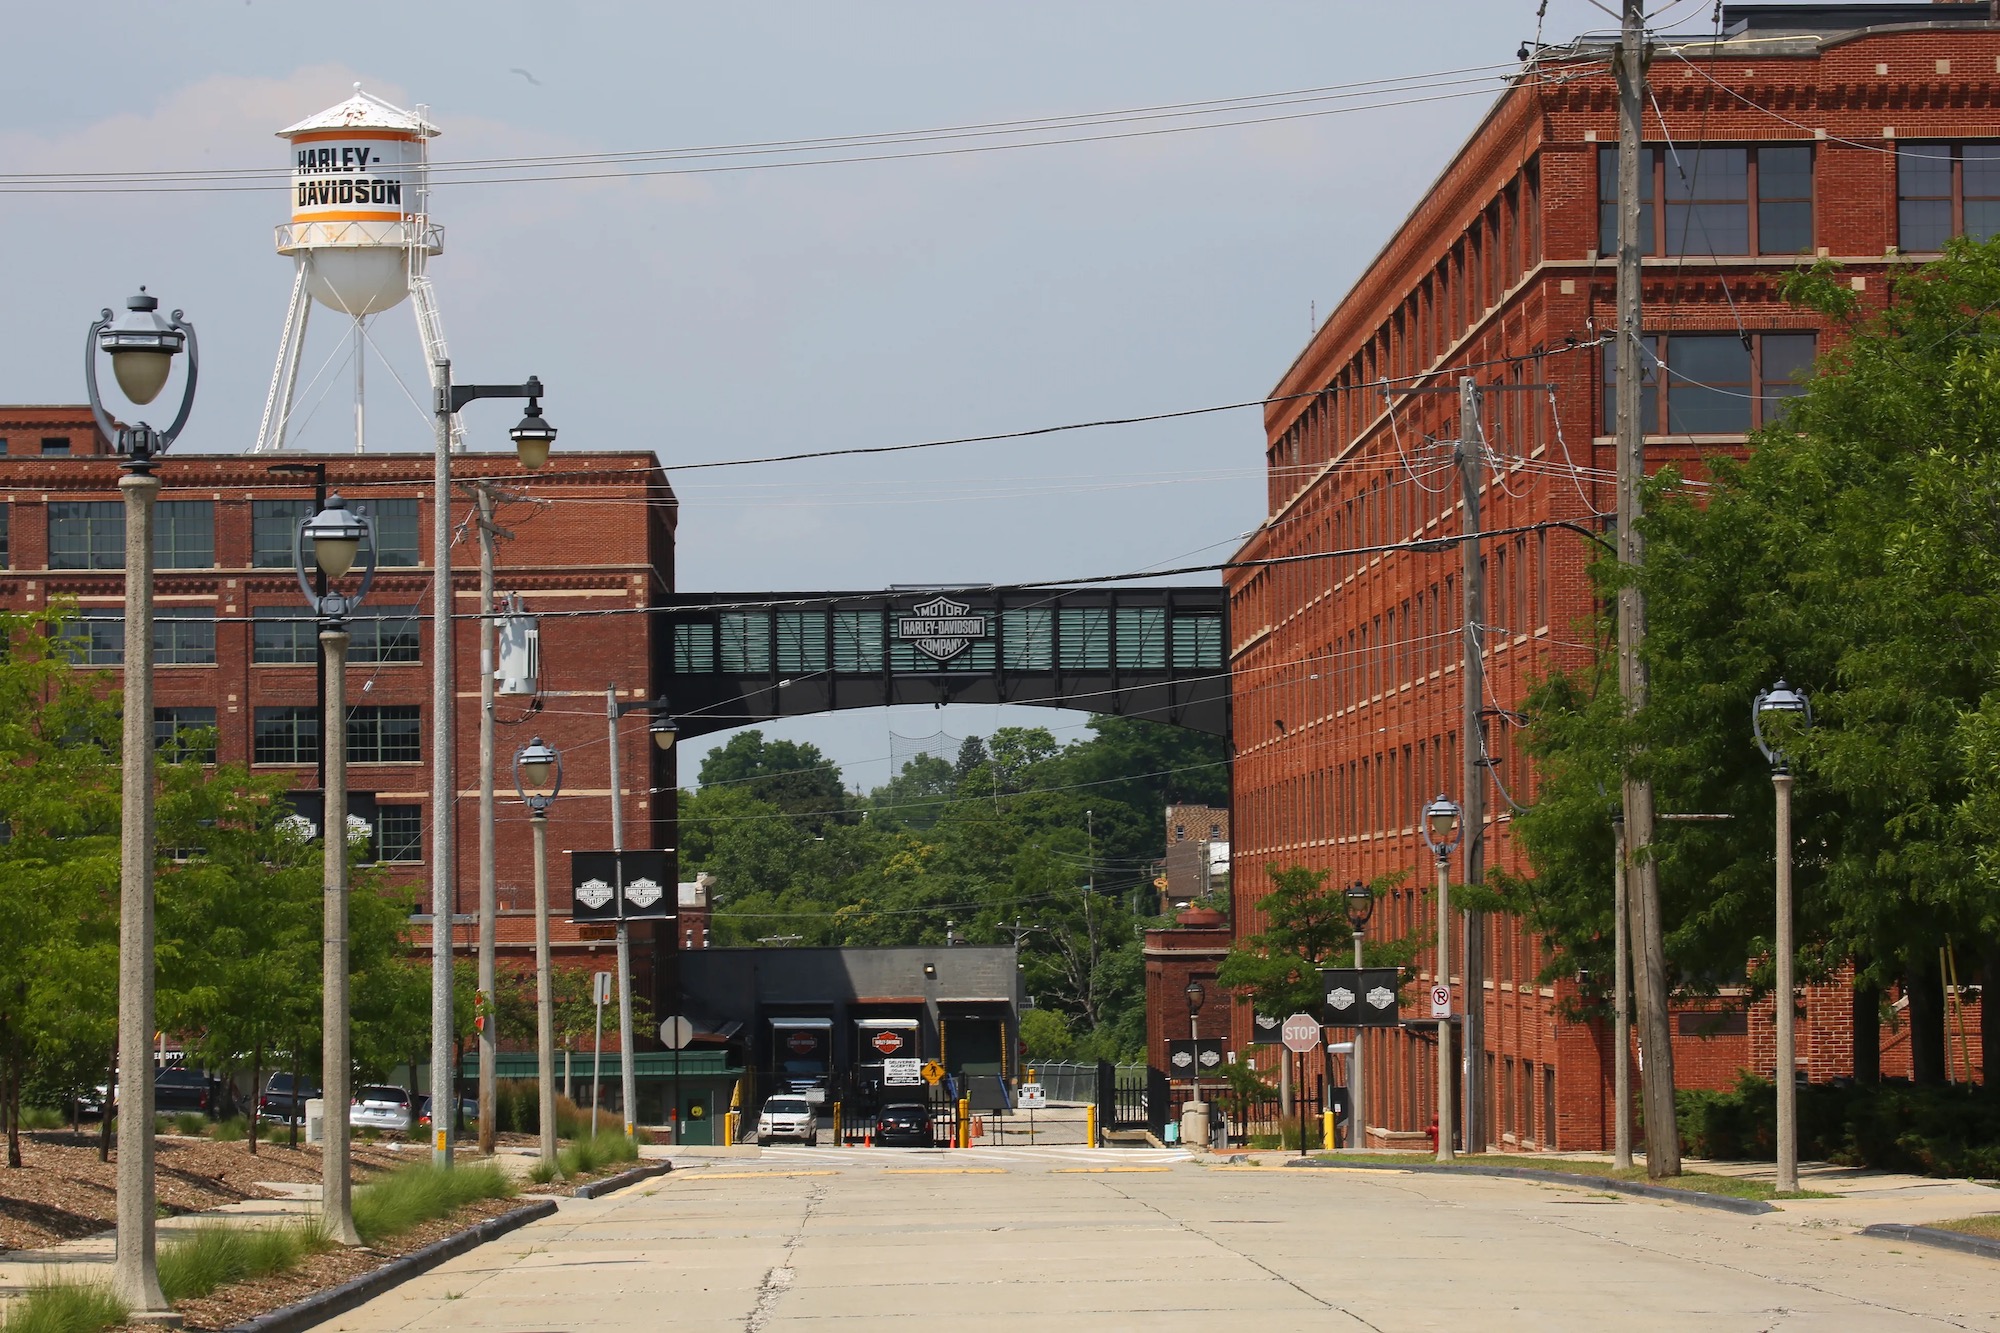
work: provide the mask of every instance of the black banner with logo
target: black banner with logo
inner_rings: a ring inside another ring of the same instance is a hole
[[[657,848],[622,852],[573,852],[571,858],[573,899],[571,920],[581,923],[674,919],[678,910],[678,886],[668,878],[668,852]]]
[[[1400,969],[1390,968],[1341,968],[1320,970],[1323,999],[1322,1019],[1329,1027],[1399,1026],[1400,1021],[1398,998]]]

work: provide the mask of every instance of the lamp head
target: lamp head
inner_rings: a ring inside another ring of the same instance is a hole
[[[346,576],[353,566],[367,532],[366,523],[348,509],[343,498],[336,493],[328,495],[324,509],[306,521],[303,536],[312,548],[315,565],[331,580],[338,580]]]
[[[546,745],[538,735],[517,753],[515,761],[518,782],[525,795],[553,797],[560,786],[560,758],[556,751]]]
[[[1814,721],[1809,699],[1805,692],[1791,686],[1782,678],[1768,690],[1760,691],[1752,703],[1753,735],[1760,751],[1776,772],[1787,771],[1788,761],[1782,749],[1765,730],[1770,727],[1779,732],[1810,729]]]
[[[1461,814],[1460,806],[1441,793],[1424,808],[1422,823],[1422,833],[1427,845],[1439,857],[1448,856],[1458,843]]]
[[[158,301],[141,288],[138,294],[126,301],[127,313],[99,330],[97,346],[111,358],[115,377],[123,394],[136,405],[151,403],[165,386],[174,357],[182,351],[187,337],[184,332],[158,314]]]
[[[534,472],[544,466],[557,433],[556,429],[543,418],[538,399],[531,398],[522,419],[509,433],[516,446],[519,460],[524,469]]]
[[[1198,1012],[1204,1003],[1205,997],[1205,988],[1199,980],[1191,980],[1187,985],[1184,992],[1190,1013]]]
[[[1364,928],[1371,916],[1375,903],[1375,894],[1369,886],[1357,880],[1344,893],[1347,917],[1352,928],[1357,934]]]
[[[671,750],[677,738],[678,728],[671,715],[662,714],[654,717],[649,726],[649,733],[658,749],[663,752]]]

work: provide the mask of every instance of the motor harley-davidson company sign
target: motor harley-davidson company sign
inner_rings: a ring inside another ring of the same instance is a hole
[[[972,613],[969,605],[939,596],[919,604],[896,618],[896,637],[937,662],[944,663],[956,657],[975,641],[987,639],[990,634],[990,619],[987,615]]]

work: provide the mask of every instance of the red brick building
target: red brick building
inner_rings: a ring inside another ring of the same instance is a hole
[[[1603,45],[1551,48],[1508,89],[1275,387],[1266,419],[1270,517],[1238,554],[1246,560],[1454,538],[1460,530],[1457,394],[1385,395],[1384,379],[1401,388],[1502,383],[1552,385],[1548,392],[1494,392],[1483,399],[1482,529],[1528,529],[1486,543],[1484,754],[1488,762],[1486,865],[1521,871],[1506,812],[1531,794],[1514,715],[1536,676],[1590,660],[1586,541],[1550,520],[1596,529],[1615,506],[1605,332],[1614,321],[1615,88]],[[1665,368],[1645,389],[1651,466],[1740,445],[1792,389],[1826,330],[1777,298],[1780,275],[1817,255],[1840,259],[1864,303],[1880,303],[1889,274],[1934,254],[1949,234],[2000,230],[2000,34],[1984,4],[1725,5],[1723,37],[1655,50],[1646,123],[1645,331]],[[1425,801],[1461,789],[1461,562],[1456,542],[1429,551],[1393,550],[1230,573],[1234,688],[1234,929],[1253,931],[1268,864],[1329,869],[1336,885],[1402,871],[1370,930],[1405,935],[1433,920],[1432,865],[1416,826]],[[1612,1054],[1606,1032],[1558,1017],[1569,984],[1537,985],[1543,947],[1506,916],[1491,917],[1483,993],[1467,998],[1457,964],[1444,968],[1462,1006],[1483,1005],[1486,1137],[1503,1148],[1598,1148],[1610,1143]],[[1731,996],[1676,1017],[1676,1069],[1686,1086],[1727,1086],[1741,1067],[1771,1073],[1770,1011]],[[1366,1123],[1381,1132],[1421,1130],[1434,1115],[1434,1042],[1407,1030],[1371,1042]],[[1800,1066],[1817,1081],[1853,1071],[1845,988],[1809,994]],[[1975,1077],[1979,1004],[1967,1005]]]
[[[156,547],[155,728],[163,742],[179,727],[214,728],[217,758],[292,777],[298,790],[318,785],[317,635],[292,570],[292,530],[313,503],[313,478],[271,473],[273,464],[324,464],[328,489],[369,508],[377,524],[378,578],[351,631],[348,734],[352,810],[374,827],[373,853],[397,882],[421,884],[418,943],[428,951],[430,786],[432,458],[427,454],[221,456],[174,452],[160,460]],[[533,612],[628,611],[661,604],[672,589],[675,500],[652,453],[558,451],[542,473],[524,474],[511,454],[464,453],[453,460],[457,479],[505,479],[495,521],[514,536],[496,543],[496,586]],[[657,698],[654,616],[637,613],[542,619],[539,696],[498,700],[496,738],[498,934],[504,962],[532,962],[533,889],[530,830],[513,782],[511,755],[536,734],[563,753],[564,786],[550,813],[551,885],[559,919],[569,904],[567,850],[611,847],[604,688],[615,683],[621,699]],[[116,677],[122,668],[123,522],[117,467],[85,406],[0,408],[0,609],[23,611],[68,598],[81,610],[78,661]],[[463,618],[456,622],[458,947],[474,952],[478,901],[479,558],[470,492],[461,489],[452,507],[454,592]],[[646,713],[622,719],[619,791],[629,846],[670,844],[675,760],[648,741]],[[612,942],[559,920],[552,927],[558,965],[610,967]],[[634,927],[635,990],[659,1001],[670,980],[657,964],[651,926]],[[658,948],[673,949],[672,926],[661,927]]]

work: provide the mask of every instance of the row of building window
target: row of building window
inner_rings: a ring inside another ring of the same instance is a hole
[[[38,442],[27,439],[12,439],[8,437],[0,437],[0,455],[18,457],[67,457],[72,455],[71,439],[67,436],[40,436]]]
[[[419,614],[416,606],[370,607],[349,621],[349,660],[359,665],[408,664],[419,662]],[[216,616],[211,607],[156,607],[153,631],[153,661],[156,666],[213,665],[217,663]],[[314,665],[319,657],[318,624],[310,614],[288,608],[254,608],[252,662],[261,665]],[[66,624],[65,644],[75,664],[86,666],[123,666],[124,657],[124,615],[119,610],[87,609]]]
[[[1670,333],[1645,336],[1642,360],[1641,421],[1644,434],[1741,434],[1780,421],[1791,399],[1802,395],[1814,361],[1817,340],[1813,333]],[[1617,353],[1614,344],[1601,348],[1603,377],[1601,429],[1608,435],[1616,432]]]
[[[355,765],[421,762],[421,715],[418,705],[357,706],[349,709],[346,733],[348,761]],[[321,738],[319,711],[311,707],[276,706],[253,708],[253,762],[262,765],[315,765],[320,758]]]
[[[1641,152],[1641,235],[1645,254],[1675,256],[1792,255],[1814,250],[1814,149],[1809,145],[1788,143],[1732,147],[1648,148]],[[1960,234],[1982,241],[2000,231],[2000,143],[1903,143],[1896,148],[1897,234],[1893,242],[1904,252],[1925,253],[1941,250],[1947,238]],[[1599,149],[1599,254],[1615,254],[1618,235],[1617,148]]]
[[[125,522],[123,501],[52,501],[47,504],[47,568],[51,570],[116,570],[125,567]],[[154,505],[154,563],[158,569],[215,568],[215,503],[209,500],[163,500]],[[313,511],[310,500],[252,500],[252,568],[292,568],[294,536],[299,522]],[[370,513],[375,522],[377,565],[384,567],[411,567],[421,563],[417,499],[381,499],[357,507]],[[0,505],[0,568],[11,567],[8,556],[8,506]]]

